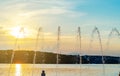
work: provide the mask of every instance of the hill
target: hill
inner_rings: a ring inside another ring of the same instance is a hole
[[[33,62],[33,60],[35,52],[30,50],[26,51],[22,50],[17,50],[19,51],[15,51],[15,54],[13,59],[13,63],[19,63],[23,64],[24,63],[28,63],[32,64]],[[43,52],[37,51],[36,54],[36,58],[35,63],[38,64],[56,64],[57,60],[57,54],[55,53],[47,52]],[[58,54],[58,58],[59,58],[58,60],[59,64],[79,64],[80,62],[80,56],[78,55],[72,55]],[[85,55],[81,57],[82,59],[82,64],[102,64],[102,56],[97,56],[97,55],[95,56],[89,55]],[[0,63],[9,63],[11,62],[11,58],[13,50],[0,50]],[[104,60],[105,64],[119,64],[120,62],[120,57],[110,56],[104,56]]]

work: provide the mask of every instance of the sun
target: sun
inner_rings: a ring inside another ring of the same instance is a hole
[[[15,37],[18,38],[25,38],[26,34],[25,33],[25,29],[22,27],[16,26],[18,27],[15,27],[11,28],[11,30],[10,34]]]

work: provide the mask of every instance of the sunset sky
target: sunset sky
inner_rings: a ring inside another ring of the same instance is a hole
[[[46,51],[55,52],[57,39],[57,30],[58,26],[61,26],[61,39],[60,48],[62,53],[69,53],[71,54],[80,52],[78,46],[78,42],[76,37],[78,33],[77,34],[77,29],[80,25],[81,29],[82,39],[82,44],[81,53],[84,54],[99,54],[101,53],[99,49],[99,42],[97,36],[95,32],[94,40],[92,44],[92,48],[90,47],[91,33],[95,26],[99,29],[101,36],[103,48],[105,54],[112,55],[120,55],[120,40],[116,34],[114,32],[110,40],[110,47],[108,51],[106,44],[108,39],[108,36],[112,28],[117,28],[118,32],[120,29],[120,0],[0,0],[0,49],[13,49],[17,48],[22,49],[31,49],[35,50],[36,39],[39,27],[43,28],[42,29],[42,33],[44,33],[44,41],[43,38],[43,34],[40,34],[39,40],[38,44],[39,48],[37,50],[43,47],[43,51]],[[15,43],[17,37],[17,43],[15,48]],[[20,33],[19,31],[21,31],[21,35]]]

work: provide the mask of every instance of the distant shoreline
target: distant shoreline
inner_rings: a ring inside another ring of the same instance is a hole
[[[28,63],[26,64],[31,64],[33,63],[33,59],[34,57],[35,51],[31,51],[29,50],[27,51],[21,50],[17,51],[15,51],[15,54],[13,60],[12,64],[13,63],[19,63],[23,64]],[[35,64],[56,64],[57,60],[56,62],[57,58],[57,54],[56,53],[44,52],[36,51],[36,57]],[[80,56],[78,55],[72,55],[58,54],[58,61],[59,59],[58,63],[59,62],[58,64],[80,64]],[[98,55],[84,55],[81,57],[82,61],[81,59],[81,64],[101,64],[103,63],[102,58],[102,56]],[[0,63],[11,63],[11,58],[13,50],[0,50]],[[120,57],[114,56],[104,56],[104,60],[105,64],[120,64]]]

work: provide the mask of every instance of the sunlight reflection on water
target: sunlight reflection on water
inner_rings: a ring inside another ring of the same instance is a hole
[[[81,72],[81,76],[103,76],[102,65],[98,64],[82,64],[80,69],[80,65],[78,64],[59,64],[56,69],[56,65],[54,64],[35,64],[34,69],[32,64],[14,64],[11,66],[11,70],[9,76],[32,76],[32,70],[33,72],[33,76],[40,76],[42,70],[45,70],[46,74],[46,76],[56,76],[57,73],[57,76],[80,76],[80,70]],[[120,65],[118,64],[106,64],[105,67],[105,72],[106,72],[105,76],[118,76],[118,75],[120,71],[120,67],[119,69]],[[8,73],[9,67],[11,65],[5,64],[0,64],[0,76],[8,76],[8,75],[9,71]]]
[[[15,65],[16,67],[16,75],[14,76],[21,76],[21,64],[17,64]]]

